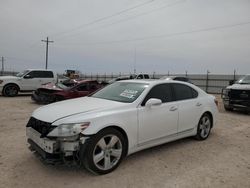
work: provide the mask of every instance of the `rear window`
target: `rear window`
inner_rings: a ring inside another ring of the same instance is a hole
[[[174,80],[181,81],[188,82],[188,78],[182,77],[177,77],[175,78],[174,79]]]
[[[175,98],[175,100],[183,100],[195,98],[198,96],[198,92],[192,88],[186,85],[182,84],[172,84],[174,92]]]

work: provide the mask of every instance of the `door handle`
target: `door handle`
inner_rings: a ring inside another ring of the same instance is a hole
[[[197,106],[201,106],[203,104],[199,102],[195,105]]]
[[[171,106],[169,110],[172,111],[176,111],[178,108],[176,106],[172,106],[172,108]]]

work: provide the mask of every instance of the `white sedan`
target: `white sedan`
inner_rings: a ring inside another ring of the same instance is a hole
[[[160,80],[130,80],[128,81],[119,81],[107,86],[90,96],[51,104],[40,108],[34,111],[27,125],[26,129],[28,141],[31,149],[41,155],[43,159],[49,162],[64,159],[63,161],[73,159],[90,171],[99,174],[104,174],[113,171],[120,163],[124,157],[140,150],[168,142],[186,137],[194,136],[198,140],[205,140],[209,135],[212,127],[216,124],[217,109],[215,97],[208,94],[194,85],[184,82]]]

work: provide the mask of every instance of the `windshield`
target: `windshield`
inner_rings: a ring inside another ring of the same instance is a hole
[[[237,81],[235,82],[238,84],[250,84],[250,75],[245,75],[247,76],[244,76]]]
[[[121,102],[127,103],[131,103],[133,102],[139,97],[146,87],[148,87],[148,84],[143,83],[139,83],[121,82],[116,82],[110,85],[109,85],[95,93],[90,97],[92,97],[104,99]]]
[[[62,83],[57,83],[56,86],[61,89],[67,89],[68,87]]]
[[[26,70],[21,72],[20,72],[17,74],[16,75],[17,77],[21,77],[28,73],[29,71],[30,70]]]

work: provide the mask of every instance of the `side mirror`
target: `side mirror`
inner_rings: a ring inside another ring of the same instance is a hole
[[[145,105],[147,107],[155,106],[163,104],[162,103],[162,101],[160,99],[152,98],[148,100]]]
[[[30,79],[34,78],[30,75],[28,74],[23,77],[26,79]]]

